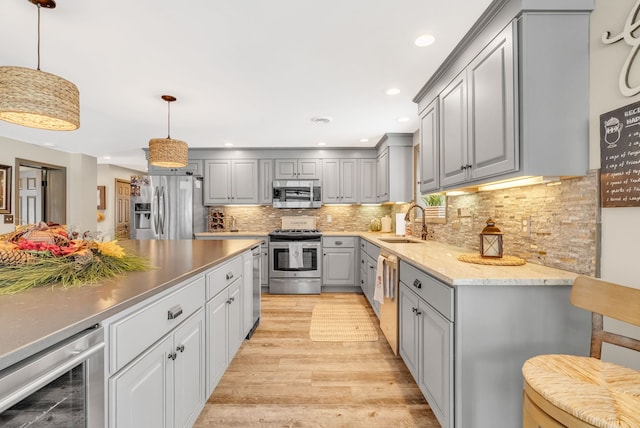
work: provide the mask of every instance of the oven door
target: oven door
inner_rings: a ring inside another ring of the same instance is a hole
[[[303,242],[297,241],[295,244],[300,246],[302,250],[301,263],[297,266],[292,266],[292,257],[290,251],[291,246],[286,242],[274,242],[270,243],[271,260],[269,272],[270,278],[315,278],[321,276],[321,266],[320,243],[316,242]]]
[[[12,367],[0,372],[0,427],[101,427],[105,426],[104,337],[102,326],[81,333]]]

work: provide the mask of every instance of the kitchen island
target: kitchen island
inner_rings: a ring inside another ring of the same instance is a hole
[[[0,297],[0,371],[32,355],[58,343],[114,315],[216,266],[260,244],[260,240],[244,239],[240,240],[208,241],[187,240],[165,241],[129,241],[122,244],[129,250],[149,260],[151,270],[140,272],[130,272],[122,276],[95,284],[75,288],[39,287],[18,294]]]

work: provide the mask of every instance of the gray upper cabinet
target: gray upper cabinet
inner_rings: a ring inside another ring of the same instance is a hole
[[[358,175],[356,159],[324,159],[322,165],[322,174],[324,178],[322,185],[322,197],[323,203],[353,203],[357,202],[357,179]]]
[[[384,135],[377,145],[378,152],[376,174],[377,189],[376,191],[378,203],[387,202],[409,202],[412,198],[412,168],[413,134],[401,133],[389,133]]]
[[[467,68],[467,90],[469,138],[468,145],[468,173],[470,180],[493,176],[513,171],[518,167],[515,130],[515,86],[513,52],[514,25],[509,25],[493,40]]]
[[[321,179],[322,160],[318,159],[276,159],[275,164],[274,179],[299,179],[303,180],[316,179]]]
[[[265,205],[271,205],[273,200],[273,187],[272,183],[273,181],[274,165],[274,161],[271,159],[260,159],[259,162],[259,203]]]
[[[434,100],[420,115],[420,180],[419,184],[421,193],[426,194],[438,190],[440,181],[439,178],[439,145],[438,100]]]
[[[376,159],[361,159],[359,175],[360,179],[359,194],[359,203],[377,203],[377,187],[376,170],[377,168]]]
[[[467,115],[466,92],[466,73],[461,73],[454,81],[450,83],[440,95],[440,169],[441,173],[440,180],[443,188],[465,182],[468,167],[467,156]]]
[[[389,201],[389,156],[388,149],[384,149],[379,155],[377,159],[377,164],[376,171],[377,179],[376,194],[377,202],[385,202]]]
[[[514,130],[515,89],[513,51],[513,25],[509,25],[477,56],[462,73],[447,86],[440,96],[440,122],[441,182],[444,188],[486,177],[495,176],[512,171],[517,167],[516,150],[516,140]]]
[[[205,205],[248,204],[258,204],[258,160],[205,160],[204,195],[203,201]]]
[[[480,185],[487,182],[531,176],[571,176],[584,175],[588,168],[588,160],[589,78],[589,20],[593,2],[589,0],[576,0],[572,2],[529,2],[525,11],[521,10],[523,2],[516,0],[495,1],[463,39],[414,99],[419,105],[421,120],[421,163],[427,183],[421,183],[424,192]],[[438,116],[439,186],[430,180],[433,133],[431,113]],[[432,113],[428,108],[435,101],[439,109]]]
[[[181,168],[172,168],[160,167],[148,164],[148,175],[186,175],[203,176],[203,160],[192,160],[190,159],[185,167]]]

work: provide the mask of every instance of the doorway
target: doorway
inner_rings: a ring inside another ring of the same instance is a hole
[[[115,196],[116,194],[115,205],[114,232],[116,240],[126,239],[130,239],[130,181],[116,178],[115,181]]]
[[[17,180],[16,181],[15,220],[16,225],[36,224],[40,222],[66,224],[66,167],[48,164],[22,159],[16,159]]]

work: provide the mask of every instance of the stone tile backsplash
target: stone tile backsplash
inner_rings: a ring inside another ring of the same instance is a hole
[[[479,247],[479,234],[484,227],[487,219],[492,218],[503,233],[504,248],[505,254],[518,256],[530,262],[587,275],[595,275],[597,254],[597,229],[599,184],[597,171],[590,171],[587,176],[563,179],[555,183],[447,197],[447,222],[443,224],[428,224],[429,239],[477,251]],[[223,212],[228,231],[230,215],[234,217],[236,226],[240,231],[270,231],[280,227],[281,216],[307,215],[316,216],[318,229],[336,231],[368,231],[371,219],[389,214],[395,222],[395,212],[406,212],[408,204],[375,206],[326,206],[316,209],[275,209],[269,206],[233,207],[210,208],[210,220],[215,211]],[[420,223],[413,221],[414,236],[420,236]],[[458,208],[466,209],[469,215],[465,217],[458,217]],[[395,231],[394,223],[391,230]]]

